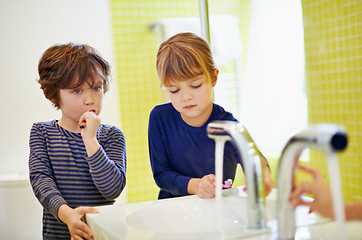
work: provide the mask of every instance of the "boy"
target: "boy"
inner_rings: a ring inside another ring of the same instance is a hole
[[[93,239],[92,232],[83,220],[86,213],[97,213],[96,209],[88,206],[95,206],[113,204],[115,198],[120,195],[126,183],[126,156],[125,139],[122,131],[114,126],[102,124],[99,117],[102,107],[103,94],[108,90],[110,67],[107,61],[102,58],[95,49],[87,45],[78,45],[70,43],[50,47],[46,50],[40,60],[38,66],[39,82],[46,98],[50,100],[56,108],[61,110],[62,114],[60,120],[34,123],[30,135],[30,152],[29,163],[30,179],[34,193],[43,207],[43,239]]]
[[[212,102],[212,90],[216,84],[219,71],[214,65],[209,45],[201,38],[191,33],[180,33],[172,37],[160,45],[156,65],[159,78],[171,102],[157,106],[151,111],[149,122],[149,147],[150,159],[155,182],[161,188],[158,199],[196,194],[202,198],[210,198],[215,196],[214,184],[215,180],[215,141],[207,137],[206,127],[212,120],[228,120],[237,121],[231,113],[227,112],[220,106]],[[223,179],[234,179],[237,162],[241,163],[236,150],[229,141],[225,144]],[[270,175],[270,169],[266,168],[265,174],[266,192],[270,192],[273,185]],[[267,166],[266,158],[264,162]]]

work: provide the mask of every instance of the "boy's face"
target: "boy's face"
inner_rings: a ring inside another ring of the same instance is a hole
[[[82,85],[77,88],[67,89],[60,89],[59,95],[60,97],[60,109],[62,112],[62,122],[66,123],[70,128],[77,126],[78,129],[79,123],[80,118],[85,112],[92,111],[97,115],[99,115],[102,109],[103,93],[102,79],[96,79],[93,87],[89,86],[86,80]]]
[[[210,115],[212,111],[212,90],[216,83],[217,76],[218,70],[210,83],[203,75],[196,78],[185,81],[170,81],[169,85],[165,88],[169,98],[174,108],[180,113],[183,120],[189,125],[197,127],[202,126],[206,122]]]

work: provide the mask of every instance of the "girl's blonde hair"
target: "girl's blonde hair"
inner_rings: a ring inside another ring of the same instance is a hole
[[[162,86],[168,86],[170,81],[185,81],[203,75],[210,81],[216,69],[212,56],[209,45],[204,39],[192,33],[178,33],[161,44],[158,51],[156,66],[158,75]]]

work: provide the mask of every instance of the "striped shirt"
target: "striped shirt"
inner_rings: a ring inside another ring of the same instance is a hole
[[[57,216],[58,209],[62,204],[66,204],[73,208],[80,206],[96,206],[114,204],[114,199],[119,196],[126,184],[126,153],[125,138],[123,132],[115,126],[101,124],[97,133],[97,139],[100,143],[100,147],[96,153],[90,157],[87,156],[85,147],[80,133],[69,132],[57,124],[57,119],[49,122],[41,122],[33,124],[30,135],[30,148],[29,167],[30,179],[35,195],[44,208],[43,213],[43,239],[70,239],[70,235],[66,224],[62,223]]]

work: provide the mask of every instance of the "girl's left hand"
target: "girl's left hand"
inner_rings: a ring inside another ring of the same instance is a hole
[[[211,174],[204,176],[200,181],[197,194],[200,198],[211,198],[215,196],[215,186],[214,188],[215,180],[215,175]]]

